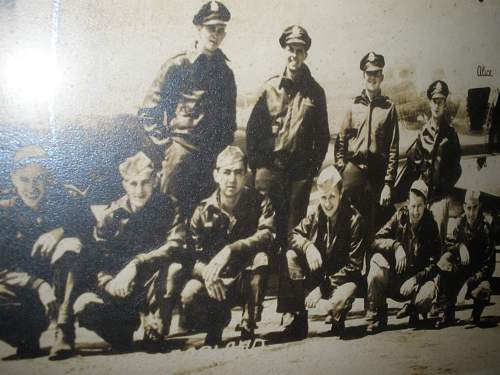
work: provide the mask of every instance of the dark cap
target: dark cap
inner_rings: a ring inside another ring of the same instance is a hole
[[[279,42],[282,48],[285,48],[289,44],[293,43],[302,44],[305,46],[306,52],[310,48],[311,44],[311,39],[308,34],[306,30],[302,27],[298,25],[293,25],[286,28],[283,32],[279,39]]]
[[[216,1],[209,1],[202,6],[193,19],[193,24],[198,26],[202,25],[225,24],[230,20],[231,15],[229,11],[225,5],[220,2]]]
[[[29,145],[20,148],[16,151],[12,162],[12,170],[16,170],[24,167],[30,164],[38,164],[44,167],[47,167],[49,157],[47,153],[44,149],[37,145]]]
[[[437,97],[446,98],[449,94],[449,90],[448,86],[444,81],[438,80],[437,80],[430,85],[427,91],[427,95],[428,99],[431,99]]]
[[[385,60],[383,56],[383,55],[376,54],[375,52],[369,52],[361,59],[360,64],[360,69],[363,71],[378,71],[383,69],[385,65]]]

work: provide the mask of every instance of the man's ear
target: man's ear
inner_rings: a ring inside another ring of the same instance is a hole
[[[381,81],[382,83],[384,79],[384,75],[382,72],[381,74]]]
[[[214,169],[212,173],[214,181],[217,183],[218,183],[218,169],[216,169],[218,168]]]
[[[308,56],[308,51],[305,51],[305,55],[304,60],[306,60]]]
[[[126,193],[127,191],[126,187],[126,183],[125,179],[122,179],[122,186],[125,191]]]

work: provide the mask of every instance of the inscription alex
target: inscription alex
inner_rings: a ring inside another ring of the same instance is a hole
[[[493,70],[483,65],[478,65],[477,68],[477,76],[480,77],[493,77]]]

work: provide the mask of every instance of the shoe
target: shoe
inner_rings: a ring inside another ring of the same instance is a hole
[[[431,308],[429,312],[429,317],[432,318],[438,318],[440,314],[440,308],[438,304],[436,303],[432,303]]]
[[[418,328],[420,322],[419,315],[417,312],[413,311],[409,313],[409,322],[408,324],[410,328]]]
[[[42,355],[42,353],[39,342],[39,339],[31,339],[24,341],[19,344],[16,351],[16,357],[22,359],[34,358],[38,357]]]
[[[224,327],[224,326],[219,326],[214,327],[211,327],[207,332],[204,343],[205,346],[209,346],[213,348],[217,347],[218,345],[219,347],[222,342],[222,335]]]
[[[368,324],[365,331],[368,334],[373,334],[377,333],[381,331],[387,327],[387,321],[385,321],[376,320],[368,323]]]
[[[379,332],[387,327],[387,305],[386,305],[378,309],[374,309],[373,306],[367,311],[367,318],[368,324],[365,331],[368,334],[374,334]]]
[[[255,330],[257,327],[256,325],[251,323],[247,320],[243,319],[241,323],[236,326],[235,330],[240,332],[240,337],[242,341],[253,339],[255,336]]]
[[[75,345],[75,332],[74,327],[71,323],[71,325],[57,325],[55,332],[55,336],[54,343],[50,351],[48,359],[51,360],[59,360],[68,358],[74,355]]]
[[[452,312],[443,312],[440,316],[440,318],[436,321],[435,326],[436,329],[440,329],[448,327],[454,325],[456,322],[455,315],[454,311]]]
[[[397,319],[401,319],[411,315],[412,311],[411,305],[409,303],[405,303],[401,309],[397,312],[396,317]]]
[[[293,315],[293,319],[290,323],[286,325],[284,331],[283,329],[282,335],[291,339],[298,340],[302,340],[307,338],[308,332],[308,315],[307,311],[303,311],[292,315]]]
[[[331,331],[332,336],[335,336],[342,337],[345,331],[345,320],[343,319],[339,320],[341,321],[336,321],[334,320],[332,324]]]

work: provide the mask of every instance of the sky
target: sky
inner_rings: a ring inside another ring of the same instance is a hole
[[[500,1],[450,0],[347,0],[225,0],[232,16],[222,48],[230,60],[230,65],[234,71],[240,97],[253,97],[266,79],[282,72],[285,62],[278,40],[283,29],[290,24],[302,24],[313,39],[307,62],[313,75],[324,88],[332,101],[354,97],[361,89],[361,75],[359,61],[363,55],[372,50],[385,56],[387,69],[398,70],[405,67],[413,72],[411,78],[421,92],[436,78],[445,78],[453,94],[464,95],[469,87],[500,87]],[[198,0],[0,0],[0,123],[19,122],[41,127],[64,123],[80,116],[111,116],[124,113],[135,114],[163,61],[192,47],[197,34],[191,19],[203,2]],[[478,65],[490,70],[494,77],[477,77]],[[386,86],[397,82],[397,75],[387,82]],[[329,106],[329,112],[335,112],[337,107],[334,103]],[[339,115],[335,113],[329,117],[338,123]]]

